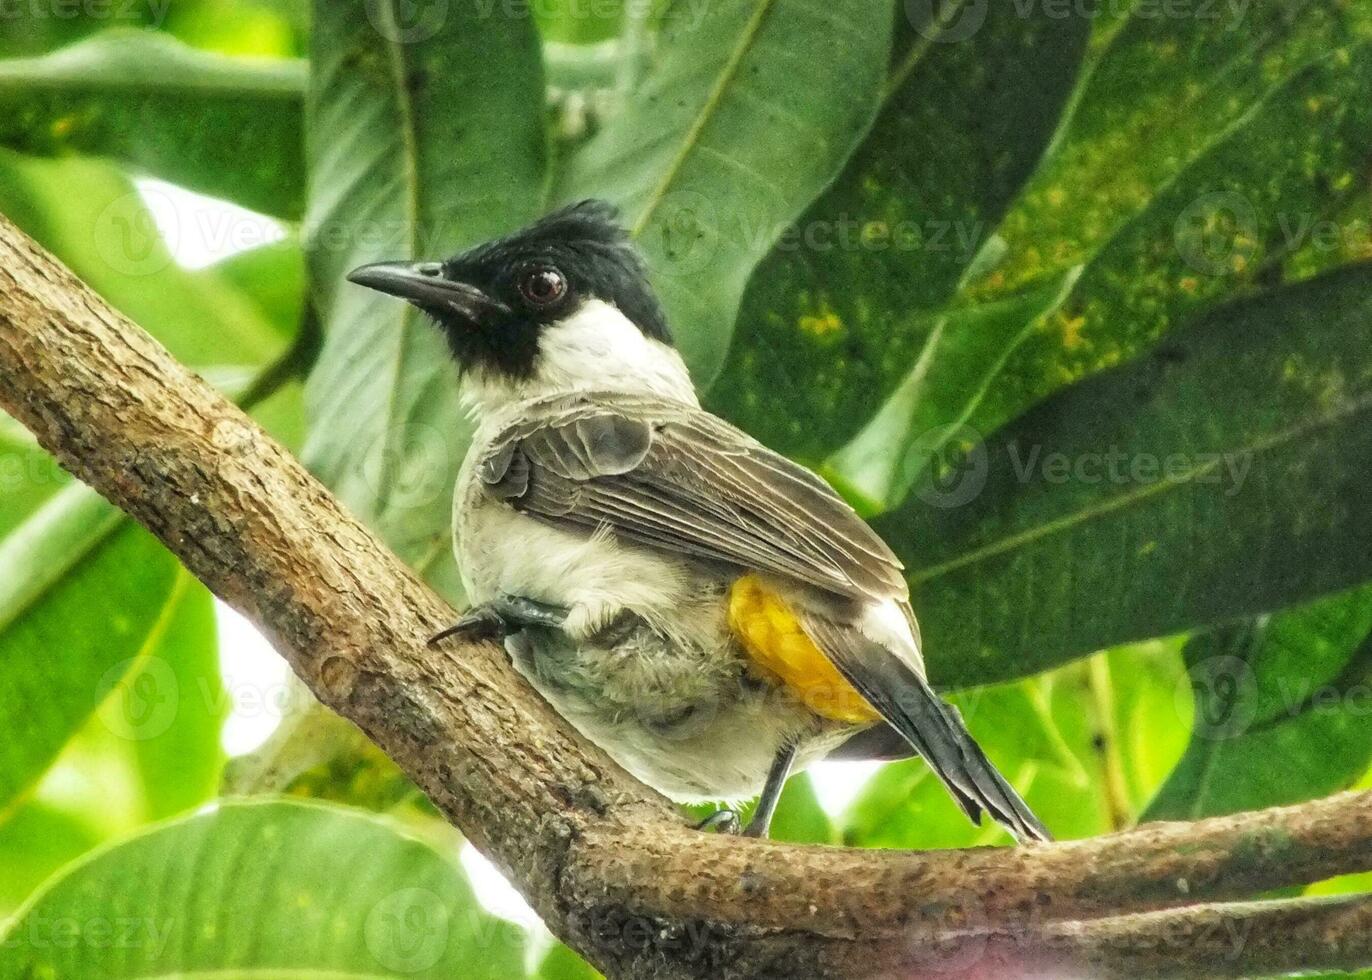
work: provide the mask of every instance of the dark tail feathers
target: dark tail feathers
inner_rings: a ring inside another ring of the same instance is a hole
[[[979,824],[982,809],[1020,840],[1051,841],[1052,836],[976,744],[956,708],[942,701],[921,675],[894,654],[859,634],[855,629],[813,617],[806,617],[805,628],[842,674],[906,741],[923,757],[971,820]]]

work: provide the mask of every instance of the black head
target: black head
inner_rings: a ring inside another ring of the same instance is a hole
[[[598,299],[613,305],[647,337],[670,344],[670,337],[663,312],[649,284],[644,263],[619,222],[617,210],[603,201],[588,200],[560,209],[508,237],[492,241],[440,262],[385,262],[361,267],[348,274],[348,280],[408,300],[429,315],[441,329],[461,366],[494,369],[508,375],[527,376],[535,369],[541,332],[576,312],[587,300]]]

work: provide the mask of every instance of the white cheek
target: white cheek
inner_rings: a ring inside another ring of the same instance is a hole
[[[645,336],[640,329],[614,306],[601,300],[589,300],[564,320],[545,327],[540,336],[538,359],[533,377],[515,380],[490,371],[471,372],[464,381],[464,394],[470,406],[480,415],[488,415],[521,402],[577,390],[603,390],[655,396],[698,404],[688,372],[679,355],[670,346]]]

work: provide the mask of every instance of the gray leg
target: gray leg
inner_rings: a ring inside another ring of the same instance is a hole
[[[432,646],[449,637],[458,636],[467,641],[487,638],[498,639],[531,626],[561,628],[567,616],[567,609],[518,596],[502,594],[490,602],[470,609],[457,623],[435,634],[427,643]]]
[[[784,785],[788,777],[796,755],[796,746],[792,743],[785,743],[778,751],[773,761],[753,816],[747,827],[743,832],[744,836],[763,838],[768,837],[768,830]]]

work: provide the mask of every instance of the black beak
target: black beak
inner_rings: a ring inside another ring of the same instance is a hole
[[[511,312],[506,305],[472,285],[447,279],[442,276],[442,264],[437,262],[386,262],[366,265],[353,270],[346,276],[349,281],[411,302],[426,309],[454,313],[474,323],[493,315],[503,315]]]

